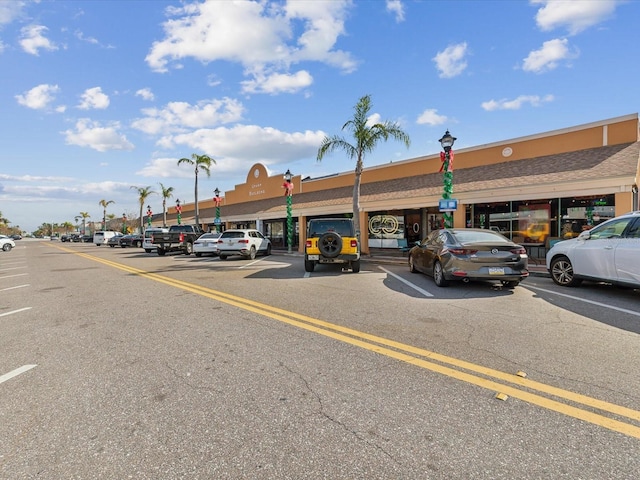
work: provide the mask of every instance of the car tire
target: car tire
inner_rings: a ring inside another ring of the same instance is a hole
[[[152,250],[150,249],[145,249],[146,254],[147,253],[151,253]]]
[[[120,245],[121,248],[126,248],[126,245]]]
[[[504,287],[510,288],[514,288],[518,286],[520,282],[520,281],[517,280],[513,281],[502,280],[501,282]]]
[[[312,260],[306,260],[305,258],[305,271],[308,272],[313,272],[315,267],[315,262]]]
[[[187,242],[184,252],[185,255],[189,255],[193,253],[193,243],[189,242]]]
[[[136,241],[135,243],[135,247],[140,248],[142,245],[140,241]]]
[[[196,253],[195,254],[196,257],[201,257],[202,255],[202,253],[198,252]]]
[[[557,285],[562,286],[573,287],[578,286],[582,283],[581,279],[575,277],[572,264],[568,257],[564,256],[553,258],[550,265],[550,274],[552,279]]]
[[[359,273],[360,269],[360,259],[353,261],[351,263],[352,272],[355,273]]]
[[[157,250],[158,257],[159,256],[164,256],[166,252],[165,251],[164,249],[158,247]]]
[[[254,260],[256,257],[256,250],[254,246],[251,246],[250,249],[248,257],[249,259]]]
[[[411,273],[418,273],[418,271],[415,266],[414,259],[412,255],[410,255],[408,259],[409,269]]]
[[[333,258],[337,257],[340,253],[342,249],[342,243],[343,245],[342,237],[338,234],[334,232],[327,232],[320,236],[318,242],[318,248],[323,256],[329,258]]]
[[[443,266],[440,261],[435,261],[433,268],[433,275],[434,283],[439,287],[444,287],[448,286],[449,282],[445,279]]]
[[[12,245],[7,243],[8,244],[3,245],[2,250],[6,252],[8,252],[12,249]]]
[[[108,245],[112,248],[113,248],[116,246],[114,245]]]
[[[219,257],[221,260],[226,260],[227,256],[228,255],[222,254],[220,254]]]

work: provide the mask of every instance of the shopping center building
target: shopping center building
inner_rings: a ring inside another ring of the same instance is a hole
[[[581,231],[610,218],[632,210],[639,210],[638,185],[640,178],[640,139],[638,113],[591,123],[458,150],[454,146],[453,177],[453,198],[457,200],[457,208],[453,213],[453,227],[472,227],[493,229],[524,245],[532,257],[542,258],[549,245],[558,239],[576,236]],[[439,209],[443,191],[443,177],[440,153],[366,168],[361,175],[360,218],[362,252],[395,251],[422,239],[432,230],[443,227],[443,213]],[[222,201],[217,208],[212,197],[199,201],[199,218],[205,230],[237,228],[257,228],[272,240],[274,248],[287,248],[287,207],[282,173],[270,175],[262,164],[256,163],[247,174],[246,182],[221,195]],[[293,249],[303,251],[306,225],[311,218],[352,216],[354,171],[347,171],[319,178],[294,176],[291,216],[294,224]],[[191,223],[194,218],[194,204],[182,205],[182,223]],[[169,224],[176,223],[176,212],[173,206],[167,216]],[[162,224],[162,216],[154,216],[153,225]]]

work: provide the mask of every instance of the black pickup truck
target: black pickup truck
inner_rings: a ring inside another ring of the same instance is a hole
[[[189,256],[193,251],[193,244],[204,232],[198,225],[174,225],[169,227],[168,232],[158,232],[153,234],[152,240],[152,244],[156,246],[158,255],[163,256],[166,252],[180,251]]]

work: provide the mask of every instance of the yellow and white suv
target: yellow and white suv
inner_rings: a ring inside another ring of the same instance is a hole
[[[344,264],[355,273],[360,272],[360,245],[355,233],[354,225],[352,219],[344,218],[325,218],[309,220],[307,231],[307,238],[305,248],[305,271],[313,272],[316,264]]]

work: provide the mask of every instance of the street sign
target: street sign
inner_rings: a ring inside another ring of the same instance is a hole
[[[458,203],[457,199],[440,199],[439,202],[439,211],[444,212],[453,211],[457,210],[457,203]]]

